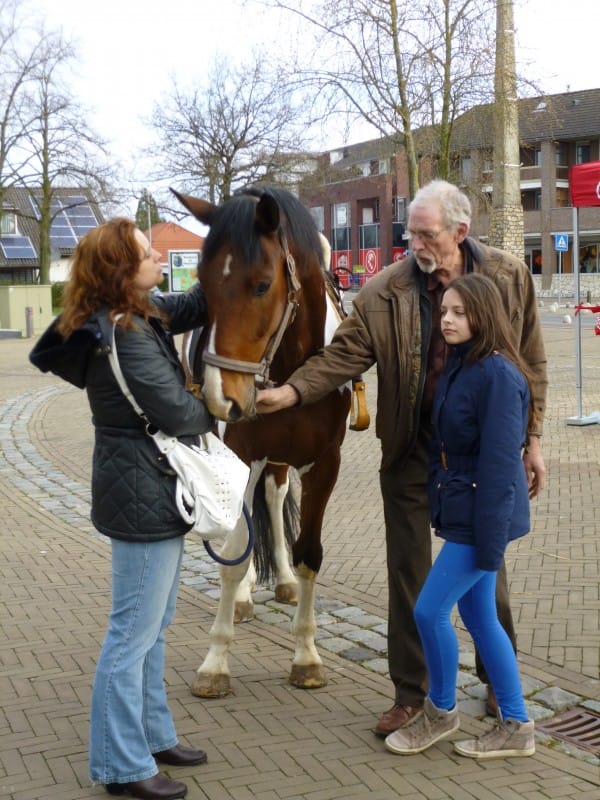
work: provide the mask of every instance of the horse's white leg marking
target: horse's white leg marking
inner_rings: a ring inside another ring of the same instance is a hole
[[[256,584],[256,571],[253,560],[250,559],[247,570],[236,589],[234,601],[236,609],[239,609],[242,617],[248,618],[252,616],[252,609],[253,605],[252,592]],[[256,485],[268,460],[264,459],[260,461],[252,462],[248,485],[245,496],[245,501],[250,513],[252,513],[252,506],[254,493]],[[245,613],[241,613],[243,609],[246,609]]]
[[[323,687],[327,682],[325,672],[321,659],[315,645],[316,622],[314,608],[317,574],[302,563],[297,568],[299,579],[299,592],[297,608],[292,627],[295,637],[296,647],[289,680],[292,684],[305,689]]]
[[[314,603],[316,591],[316,583],[317,573],[300,563],[297,569],[300,587],[298,604],[293,624],[293,631],[296,637],[296,650],[293,663],[298,665],[317,664],[322,663],[314,642],[314,638],[316,630],[316,620],[314,612]]]
[[[210,633],[210,645],[208,653],[198,669],[192,688],[193,693],[204,697],[225,695],[230,691],[228,657],[229,648],[234,636],[234,610],[236,603],[236,594],[250,567],[254,570],[251,554],[243,563],[233,566],[220,566],[220,576],[221,592],[217,612]],[[220,554],[227,558],[233,558],[244,549],[248,534],[246,520],[242,517],[235,529],[227,538]],[[245,501],[251,513],[251,501],[257,481],[266,461],[253,463],[245,496]]]
[[[275,579],[276,584],[297,585],[297,580],[289,562],[289,556],[285,538],[283,523],[283,509],[285,498],[289,489],[289,476],[279,489],[273,476],[267,475],[265,483],[265,496],[270,518],[273,537],[273,556],[276,574]]]

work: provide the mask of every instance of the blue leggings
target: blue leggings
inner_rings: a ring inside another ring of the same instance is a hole
[[[429,573],[415,606],[414,613],[426,659],[430,682],[429,696],[436,707],[447,710],[454,708],[456,701],[456,680],[458,669],[458,641],[450,617],[453,608],[457,602],[460,615],[480,654],[495,692],[503,720],[510,718],[523,722],[528,720],[520,680],[517,662],[511,643],[497,617],[495,597],[496,572],[482,570],[476,567],[475,546],[445,542]]]

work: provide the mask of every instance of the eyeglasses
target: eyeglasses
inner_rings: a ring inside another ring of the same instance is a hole
[[[434,242],[439,236],[443,231],[448,230],[453,226],[448,225],[435,232],[433,231],[416,231],[406,230],[406,238],[410,241],[417,237],[423,241],[429,243]]]

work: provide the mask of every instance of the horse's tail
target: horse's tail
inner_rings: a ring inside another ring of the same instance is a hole
[[[273,556],[273,538],[270,519],[265,492],[265,473],[263,472],[258,481],[254,492],[252,517],[255,535],[254,552],[254,560],[258,583],[267,583],[272,579],[275,573],[275,568]],[[285,541],[290,549],[298,536],[300,520],[300,510],[290,484],[283,506],[283,526]]]

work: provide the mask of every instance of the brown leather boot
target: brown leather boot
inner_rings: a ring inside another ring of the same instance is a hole
[[[385,712],[380,718],[373,732],[380,738],[384,738],[391,733],[407,724],[421,709],[421,707],[414,707],[406,705],[395,704],[392,708]]]
[[[112,795],[126,795],[143,800],[180,800],[186,796],[187,792],[187,785],[178,781],[173,781],[160,773],[157,774],[147,779],[139,781],[126,783],[110,783],[105,785],[105,790]]]

